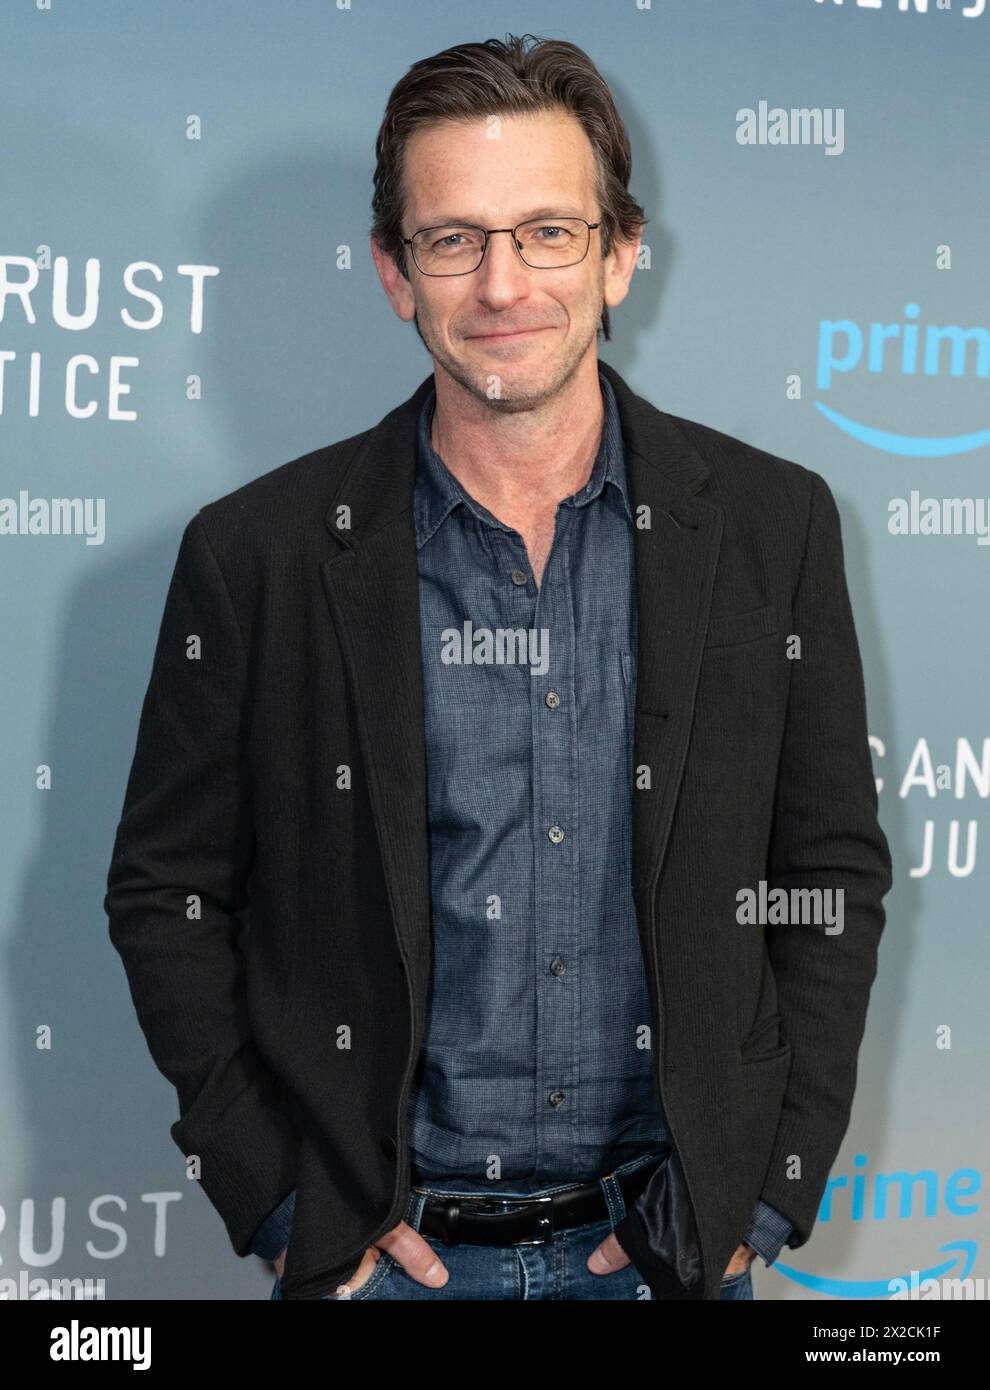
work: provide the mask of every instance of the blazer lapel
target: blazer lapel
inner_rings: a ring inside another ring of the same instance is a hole
[[[420,1007],[425,999],[429,972],[431,905],[429,880],[427,794],[418,579],[412,505],[416,458],[417,414],[434,380],[430,375],[408,400],[385,417],[358,449],[325,516],[326,527],[341,544],[341,553],[321,563],[321,577],[347,672],[393,917]]]
[[[709,469],[673,419],[631,391],[613,367],[599,363],[615,390],[621,419],[636,527],[635,556],[638,609],[638,647],[635,734],[636,784],[633,829],[633,887],[641,921],[661,869],[685,763],[723,525],[722,509],[697,495],[708,483]],[[641,767],[649,771],[649,789],[642,785]]]

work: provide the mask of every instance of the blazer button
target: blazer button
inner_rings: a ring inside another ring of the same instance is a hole
[[[381,1147],[384,1154],[390,1161],[396,1161],[397,1155],[397,1146],[395,1140],[390,1136],[384,1136],[381,1140]]]

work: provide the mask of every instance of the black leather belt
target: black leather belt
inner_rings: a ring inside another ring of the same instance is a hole
[[[603,1220],[610,1215],[600,1181],[595,1181],[539,1198],[454,1197],[442,1194],[428,1195],[423,1207],[418,1229],[421,1234],[438,1238],[448,1245],[462,1243],[503,1246],[548,1243],[555,1231]],[[658,1165],[650,1164],[617,1177],[627,1209],[647,1185]],[[415,1192],[428,1193],[428,1189],[414,1188]]]

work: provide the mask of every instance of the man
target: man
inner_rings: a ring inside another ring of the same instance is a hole
[[[373,429],[289,463],[205,507],[186,527],[166,603],[108,882],[109,923],[154,1060],[178,1091],[180,1117],[171,1132],[224,1221],[235,1252],[276,1258],[275,1298],[751,1298],[750,1262],[805,1244],[848,1121],[891,869],[868,754],[864,692],[834,499],[819,475],[653,407],[597,356],[597,335],[629,290],[645,218],[629,193],[629,143],[604,80],[574,45],[511,40],[461,45],[415,65],[393,90],[378,138],[372,252],[385,292],[401,320],[413,321],[433,360],[433,375]]]

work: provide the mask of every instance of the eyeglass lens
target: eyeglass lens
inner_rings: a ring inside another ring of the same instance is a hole
[[[590,234],[587,223],[580,219],[558,218],[535,220],[521,224],[515,232],[518,249],[524,261],[534,268],[560,267],[579,262],[587,252]],[[457,274],[476,269],[480,264],[484,253],[485,235],[482,229],[464,225],[450,225],[421,230],[411,240],[416,263],[423,272],[429,274]]]

